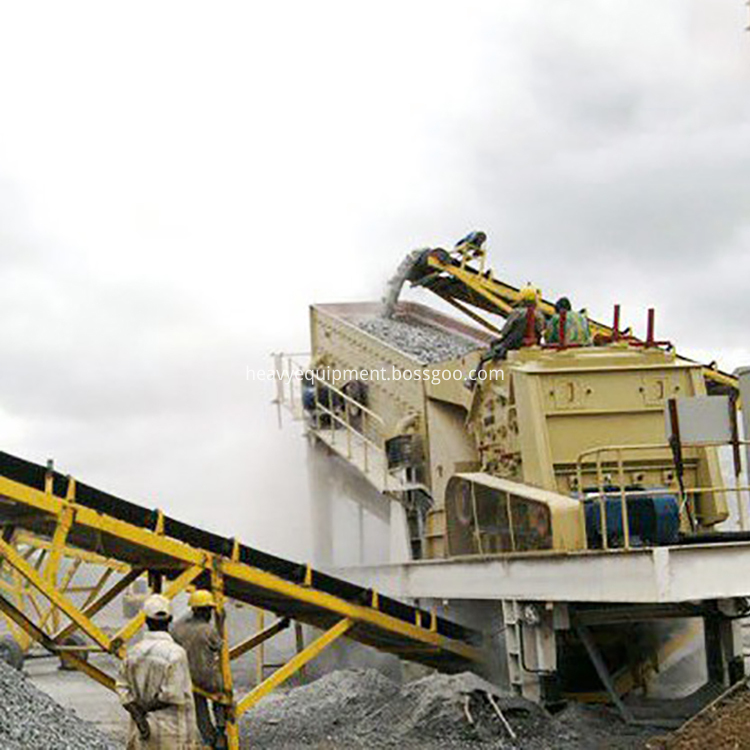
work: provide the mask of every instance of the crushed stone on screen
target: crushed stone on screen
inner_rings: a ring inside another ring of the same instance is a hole
[[[477,343],[457,335],[401,317],[357,317],[352,319],[353,323],[363,330],[424,364],[432,364],[461,357],[478,348]]]

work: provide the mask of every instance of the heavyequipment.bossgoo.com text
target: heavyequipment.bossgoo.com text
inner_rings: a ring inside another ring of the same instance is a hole
[[[255,369],[248,367],[246,371],[246,379],[256,381],[280,381],[286,383],[294,381],[300,382],[339,383],[357,380],[363,382],[413,381],[428,382],[434,385],[450,381],[460,382],[468,379],[482,381],[504,380],[504,374],[501,369],[474,368],[468,371],[457,369],[436,369],[428,368],[404,369],[393,367],[389,370],[384,367],[377,369],[344,369],[328,368],[306,369],[299,368],[291,369]]]

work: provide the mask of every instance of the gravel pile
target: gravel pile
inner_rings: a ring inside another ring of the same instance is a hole
[[[38,750],[117,750],[120,746],[94,726],[82,720],[74,713],[65,709],[33,685],[23,674],[0,660],[0,749],[5,750],[27,750],[31,748]]]
[[[646,746],[646,741],[661,730],[642,723],[631,725],[624,724],[614,707],[598,704],[584,704],[572,702],[563,710],[555,716],[556,723],[577,737],[577,742],[569,746],[582,750],[641,750]]]
[[[329,747],[332,741],[338,742],[337,747],[351,746],[353,730],[367,715],[376,711],[398,694],[398,685],[374,669],[334,671],[309,684],[294,689],[286,694],[274,693],[247,714],[241,726],[242,747],[282,748],[286,750],[311,747]]]
[[[422,364],[432,364],[460,357],[480,347],[477,343],[466,338],[402,318],[374,317],[352,319],[353,323],[363,330],[416,359]]]
[[[529,750],[592,750],[602,748],[643,748],[643,730],[636,736],[607,709],[578,707],[553,717],[537,705],[517,696],[502,693],[480,678],[468,673],[450,676],[437,674],[400,686],[374,670],[349,670],[331,673],[308,685],[268,697],[244,717],[241,729],[243,747],[262,747],[268,750],[301,750],[306,747],[321,750],[360,750],[374,748],[409,750],[499,750],[514,748]],[[488,698],[489,693],[516,736],[511,735]]]
[[[470,672],[457,675],[435,674],[403,686],[396,699],[388,702],[379,712],[365,720],[356,732],[364,747],[403,748],[527,748],[531,750],[547,750],[551,748],[574,747],[578,736],[568,728],[558,724],[543,708],[518,696],[501,693],[493,686]],[[488,695],[492,698],[515,735],[513,737],[493,706]]]

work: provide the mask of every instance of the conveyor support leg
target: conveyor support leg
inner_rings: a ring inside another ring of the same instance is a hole
[[[238,703],[236,712],[238,718],[250,708],[297,672],[306,664],[315,658],[328,646],[344,634],[352,627],[353,623],[350,619],[345,618],[325,632],[289,661],[256,687]]]

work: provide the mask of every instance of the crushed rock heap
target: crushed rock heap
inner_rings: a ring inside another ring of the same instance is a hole
[[[121,746],[113,739],[108,737],[97,728],[81,719],[73,712],[65,709],[31,683],[22,673],[0,659],[0,749],[5,750],[89,750],[118,750]]]
[[[551,715],[538,705],[517,696],[505,694],[475,675],[468,673],[453,675],[435,674],[401,686],[374,670],[344,670],[330,673],[312,683],[292,690],[285,694],[273,694],[262,701],[244,717],[241,728],[243,747],[262,747],[267,750],[338,749],[390,748],[402,750],[428,750],[470,748],[474,750],[517,748],[528,750],[576,750],[606,746],[587,742],[574,725]]]
[[[417,359],[420,363],[431,364],[457,358],[479,348],[477,343],[461,336],[400,317],[375,317],[360,317],[352,320],[355,325],[393,347]]]

